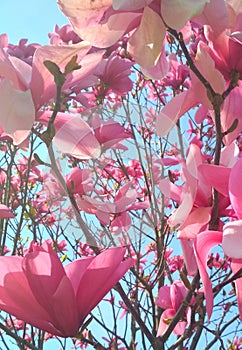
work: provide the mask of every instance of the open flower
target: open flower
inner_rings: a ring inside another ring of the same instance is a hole
[[[128,259],[122,262],[125,251],[124,247],[111,248],[94,257],[89,257],[75,260],[63,267],[56,253],[53,249],[50,241],[46,241],[40,246],[31,243],[29,251],[24,257],[16,256],[6,256],[0,257],[0,309],[13,315],[19,319],[36,327],[55,335],[65,337],[75,336],[79,328],[88,314],[102,299],[127,271],[133,263],[133,259]]]
[[[234,219],[239,219],[227,223],[223,227],[222,232],[218,231],[211,231],[207,230],[200,233],[196,238],[194,245],[198,268],[200,273],[204,288],[204,293],[206,300],[206,307],[209,319],[211,317],[213,306],[213,295],[212,284],[206,271],[207,265],[207,260],[209,252],[212,248],[221,243],[225,255],[231,258],[231,267],[234,274],[238,272],[242,267],[242,207],[241,200],[242,190],[240,185],[240,181],[242,172],[242,159],[241,157],[233,167],[229,175],[228,188],[229,197],[232,208],[231,214]],[[242,318],[242,297],[241,293],[242,289],[242,277],[235,279],[236,288],[236,292],[241,320]]]
[[[74,30],[83,40],[87,40],[94,46],[101,48],[106,48],[113,45],[126,34],[130,34],[128,41],[128,50],[136,62],[143,68],[150,68],[156,66],[158,62],[162,52],[163,58],[158,65],[167,65],[165,58],[165,52],[162,48],[166,32],[166,27],[163,21],[170,26],[179,30],[183,28],[187,21],[201,13],[205,5],[209,1],[203,0],[196,2],[189,0],[179,2],[175,0],[159,0],[155,2],[151,0],[141,0],[135,1],[129,0],[125,1],[113,0],[98,0],[94,3],[87,0],[58,0],[57,2],[61,10],[69,20]],[[165,74],[168,72],[164,69]]]

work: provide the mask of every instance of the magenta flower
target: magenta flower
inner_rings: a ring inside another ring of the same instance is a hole
[[[96,74],[100,79],[102,83],[106,85],[107,90],[111,89],[114,92],[118,94],[125,95],[128,91],[132,90],[133,83],[129,77],[131,73],[131,68],[133,64],[130,60],[122,58],[114,52],[106,59],[103,59],[97,67]]]
[[[159,289],[157,302],[155,304],[164,309],[165,309],[161,316],[157,333],[157,336],[161,336],[165,332],[171,321],[175,315],[183,301],[187,293],[187,289],[181,281],[176,281],[170,286],[164,286]],[[190,315],[189,309],[187,309],[184,320],[179,320],[179,321],[173,331],[174,334],[179,335],[183,334],[186,327],[189,323]]]
[[[71,337],[76,335],[79,328],[88,314],[102,299],[127,271],[133,265],[133,259],[128,259],[122,262],[125,251],[124,247],[111,248],[94,257],[89,257],[75,260],[63,267],[56,253],[53,249],[50,241],[46,241],[40,246],[32,243],[28,252],[24,257],[16,256],[6,256],[0,257],[0,308],[4,311],[9,313],[31,325],[55,335],[65,337]]]
[[[93,181],[91,171],[88,169],[81,169],[77,167],[73,169],[72,169],[70,173],[66,176],[66,183],[69,189],[72,193],[76,193],[80,195],[81,196],[86,193],[88,193],[94,189],[93,185]]]

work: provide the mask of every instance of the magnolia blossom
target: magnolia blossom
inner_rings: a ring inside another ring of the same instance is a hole
[[[232,218],[237,220],[232,221],[224,225],[222,231],[202,231],[197,237],[194,244],[195,253],[200,274],[203,282],[206,301],[206,307],[209,319],[211,317],[213,306],[213,297],[212,284],[206,270],[208,253],[216,245],[221,244],[225,255],[231,258],[232,263],[231,264],[232,271],[235,273],[242,268],[242,202],[241,204],[242,190],[240,185],[240,181],[242,174],[242,158],[240,158],[231,170],[227,183],[230,202],[232,207],[231,214]],[[240,317],[242,320],[242,297],[241,293],[242,289],[242,277],[235,280],[239,311],[240,313]],[[216,176],[218,177],[218,171]]]
[[[15,316],[19,319],[36,327],[57,336],[68,337],[75,336],[86,317],[90,312],[122,277],[133,264],[133,259],[128,259],[122,262],[125,252],[125,247],[111,248],[94,257],[88,257],[76,260],[64,266],[61,263],[56,253],[53,249],[50,241],[46,241],[40,246],[32,243],[28,252],[24,257],[18,256],[0,256],[0,309]]]
[[[77,167],[73,169],[72,169],[70,173],[66,176],[66,182],[67,186],[72,193],[76,193],[80,195],[80,196],[93,190],[94,190],[93,183],[92,174],[90,170],[88,169],[81,169]]]
[[[74,31],[84,40],[88,41],[94,46],[102,48],[110,47],[126,34],[130,34],[128,42],[128,50],[131,54],[136,62],[143,68],[148,69],[158,64],[159,66],[158,70],[167,73],[167,64],[165,59],[165,51],[162,52],[163,44],[166,32],[166,24],[178,30],[182,29],[187,21],[201,13],[205,5],[209,1],[205,0],[195,1],[189,0],[179,2],[175,0],[162,0],[158,1],[146,0],[137,0],[139,1],[127,0],[123,1],[117,0],[98,0],[94,3],[87,0],[57,0],[61,10],[69,19]],[[161,53],[164,58],[158,63]],[[165,70],[160,66],[164,64]]]
[[[81,199],[77,200],[80,209],[86,212],[91,214],[95,214],[102,224],[106,225],[110,223],[110,216],[115,215],[118,220],[114,220],[113,224],[113,228],[120,224],[124,227],[129,226],[130,222],[129,218],[127,218],[127,215],[120,215],[124,212],[127,212],[132,210],[147,209],[149,206],[148,200],[137,202],[136,201],[138,194],[131,181],[127,183],[121,187],[117,192],[114,198],[114,202],[108,201],[102,201],[98,199],[85,195],[83,195]],[[117,227],[115,230],[117,231]]]
[[[169,324],[181,305],[187,293],[187,289],[182,282],[178,280],[174,282],[171,286],[164,286],[159,289],[158,295],[158,299],[156,300],[156,304],[163,309],[165,309],[161,316],[157,333],[157,336],[161,336],[166,330]],[[173,331],[174,334],[179,335],[183,334],[186,327],[190,322],[190,308],[185,313],[184,320],[179,320]]]

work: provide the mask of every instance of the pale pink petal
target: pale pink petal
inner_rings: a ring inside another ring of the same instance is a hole
[[[241,184],[242,172],[242,158],[240,158],[234,166],[231,171],[230,177],[229,180],[229,195],[232,207],[234,210],[238,218],[241,219],[242,217],[242,200],[241,202],[242,194],[242,188]]]
[[[77,299],[79,311],[81,316],[82,315],[84,319],[87,315],[102,299],[115,285],[135,262],[131,259],[127,259],[124,261],[122,261],[126,248],[120,247],[115,248],[110,248],[97,256],[95,258],[90,264],[87,268],[86,272],[82,278],[80,284],[77,294]]]
[[[57,3],[60,9],[63,13],[69,20],[73,27],[74,31],[78,32],[78,28],[95,27],[101,21],[106,11],[112,4],[112,0],[98,0],[94,2],[90,2],[89,0],[81,0],[83,1],[75,0],[58,0]]]
[[[22,88],[22,90],[24,90],[28,89],[31,80],[32,72],[32,68],[29,64],[18,58],[14,56],[9,56],[9,60],[12,64],[18,76],[19,81]]]
[[[206,301],[206,308],[209,320],[211,316],[213,308],[213,297],[212,284],[209,278],[207,271],[207,261],[208,255],[211,249],[218,244],[222,243],[222,232],[216,231],[204,231],[197,236],[194,243],[195,253],[200,274],[203,284],[203,288]]]
[[[134,13],[129,12],[125,13],[112,14],[109,18],[106,23],[100,24],[94,27],[89,27],[80,29],[76,27],[74,27],[75,32],[83,39],[89,41],[92,45],[97,47],[104,48],[109,47],[113,45],[127,32],[135,28],[139,24],[141,15],[140,13]]]
[[[129,11],[134,11],[146,7],[144,6],[148,6],[153,0],[121,0],[123,1],[117,0],[113,0],[112,3],[113,8],[114,10]]]
[[[200,41],[197,48],[196,59],[195,57],[196,65],[197,67],[206,80],[209,82],[216,93],[222,94],[226,87],[226,82],[223,76],[215,67],[215,63],[214,61],[209,54],[209,48],[204,42]],[[208,101],[206,88],[200,82],[201,87],[204,87],[199,91],[200,95],[202,92],[202,94],[199,98],[201,102],[206,102],[204,103],[208,108],[210,101]],[[193,78],[197,79],[199,78],[195,78],[194,73],[193,75],[192,74]],[[207,105],[206,103],[207,100]]]
[[[25,140],[28,135],[33,125],[35,118],[35,110],[30,90],[22,91],[14,89],[10,81],[3,78],[0,82],[0,88],[1,92],[0,97],[0,123],[6,133],[10,135],[14,139],[14,143],[18,144]],[[22,138],[15,139],[13,134],[17,131],[21,131]]]
[[[203,163],[203,157],[200,149],[197,144],[191,143],[189,147],[188,153],[186,159],[186,168],[192,177],[199,180],[199,171],[198,169],[199,165]],[[190,176],[188,175],[189,180],[190,180]],[[184,169],[183,167],[183,171],[184,173]]]
[[[197,110],[194,117],[195,122],[199,124],[203,122],[206,117],[207,117],[209,113],[208,108],[202,105],[197,109]]]
[[[5,33],[4,33],[0,35],[0,46],[1,48],[5,48],[8,47],[8,35]]]
[[[98,210],[101,212],[105,212],[109,214],[111,213],[115,213],[116,211],[116,207],[114,203],[110,202],[106,202],[99,200],[98,199],[89,197],[89,196],[84,195],[83,194],[82,199],[78,200],[78,204],[79,204],[81,210],[83,210],[87,212],[94,213]]]
[[[93,3],[88,0],[78,1],[80,0],[57,0],[58,4],[61,10],[68,18],[74,30],[83,40],[87,40],[94,46],[105,48],[105,47],[109,47],[114,44],[125,34],[132,22],[139,18],[141,14],[127,12],[116,13],[112,8],[112,1],[108,0],[102,1],[98,0]]]
[[[158,328],[157,335],[155,336],[162,336],[168,327],[170,322],[171,322],[174,317],[176,313],[177,312],[173,309],[166,309],[162,314],[160,320]],[[177,335],[181,335],[183,334],[187,324],[187,322],[183,321],[179,321],[175,327],[173,331],[173,333]]]
[[[166,31],[165,27],[162,21],[160,16],[149,7],[145,7],[141,21],[140,25],[136,31],[132,35],[129,40],[128,45],[128,50],[133,57],[136,62],[142,67],[151,67],[157,64],[159,58],[161,53]]]
[[[236,259],[241,259],[242,257],[242,220],[237,220],[239,221],[235,221],[227,223],[223,228],[223,234],[222,247],[225,254],[229,257]]]
[[[66,182],[67,186],[70,190],[73,193],[77,193],[82,196],[82,195],[86,193],[94,190],[93,183],[92,174],[90,170],[88,169],[81,169],[77,167],[76,167],[71,170],[71,171],[66,177]]]
[[[208,0],[195,0],[197,1],[189,0],[161,0],[161,14],[166,24],[172,28],[179,30],[183,28],[187,21],[198,15],[202,12],[204,7]]]
[[[159,187],[162,194],[164,194],[165,197],[173,200],[177,203],[179,204],[181,202],[182,192],[182,187],[172,183],[170,180],[166,179],[161,179],[159,183]]]
[[[200,16],[199,16],[192,20],[202,25],[209,25],[212,29],[213,33],[213,37],[215,40],[217,36],[227,28],[229,28],[229,20],[227,8],[226,4],[224,0],[213,0],[206,4]]]
[[[174,226],[178,225],[179,224],[183,224],[186,219],[191,211],[192,210],[197,191],[198,183],[197,179],[190,174],[187,169],[186,166],[183,166],[182,173],[185,184],[183,187],[183,193],[179,207],[175,210],[169,218],[168,221],[169,225]]]
[[[94,133],[96,138],[100,144],[103,151],[104,150],[105,150],[112,147],[117,146],[118,143],[124,139],[132,137],[128,132],[126,132],[125,128],[118,123],[114,121],[111,119],[107,121],[102,120],[96,113],[93,113],[93,115],[90,124],[94,130]]]
[[[126,207],[127,212],[128,211],[133,210],[146,209],[150,207],[150,203],[148,197],[146,197],[145,200],[142,201],[138,201]]]
[[[174,334],[179,336],[183,335],[186,328],[188,322],[187,321],[183,321],[179,320],[173,331]]]
[[[57,147],[62,153],[66,153],[71,155],[77,158],[82,159],[97,158],[100,154],[100,145],[97,140],[93,134],[93,132],[87,123],[79,117],[68,114],[63,113],[59,113],[55,121],[54,125],[56,129],[56,133],[53,141]]]
[[[156,125],[156,131],[158,136],[164,136],[175,126],[178,119],[197,103],[197,100],[195,100],[193,95],[186,91],[183,92],[177,95],[170,101],[165,106],[158,115]]]
[[[97,52],[90,53],[86,55],[80,60],[79,65],[83,68],[75,70],[70,74],[67,75],[66,80],[63,86],[63,90],[70,88],[77,85],[78,83],[78,87],[80,90],[91,86],[98,83],[98,79],[96,75],[96,69],[97,67],[103,59],[104,50],[100,50]]]
[[[166,52],[164,46],[158,60],[156,64],[152,67],[141,67],[141,70],[144,75],[150,79],[159,80],[163,79],[167,74],[169,70],[169,63],[166,56]]]
[[[16,70],[12,64],[6,52],[1,48],[0,49],[0,75],[6,79],[10,81],[15,89],[22,90],[23,88],[22,84],[21,83],[20,78]]]
[[[236,142],[234,141],[229,145],[222,148],[221,153],[220,160],[220,164],[229,168],[232,168],[235,164],[237,162],[240,151],[238,146]]]
[[[184,195],[182,199],[182,201],[178,208],[174,211],[173,212],[171,216],[170,216],[168,220],[168,224],[171,226],[175,226],[183,223],[189,214],[193,206],[194,200],[194,196],[190,191],[188,188],[188,190]]]

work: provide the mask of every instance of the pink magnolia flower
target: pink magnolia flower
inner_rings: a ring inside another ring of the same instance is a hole
[[[121,247],[108,249],[97,256],[79,259],[63,266],[49,241],[45,241],[42,246],[38,246],[32,243],[28,252],[24,257],[16,256],[8,256],[0,257],[0,308],[4,311],[9,313],[21,320],[45,331],[58,336],[67,337],[71,337],[76,335],[79,328],[88,314],[102,299],[127,271],[133,265],[133,259],[128,259],[122,262],[125,252],[125,248]]]
[[[150,0],[140,0],[136,1],[130,0],[121,1],[117,0],[95,1],[95,5],[86,0],[81,2],[78,0],[57,0],[61,10],[69,19],[74,30],[81,38],[88,41],[94,46],[103,48],[111,46],[126,34],[130,33],[128,44],[128,50],[138,64],[145,68],[149,68],[157,64],[161,53],[165,37],[166,27],[161,18],[169,25],[174,28],[179,30],[185,25],[188,20],[201,13],[207,0],[196,2],[189,0],[178,2],[174,0],[160,0],[156,1]]]
[[[193,72],[190,72],[191,78],[191,85],[189,89],[177,95],[168,102],[158,115],[156,123],[156,128],[158,136],[163,136],[169,132],[174,126],[178,119],[193,107],[200,103],[209,110],[213,110],[211,102],[208,98],[206,89]],[[221,72],[215,68],[215,62],[208,53],[209,49],[207,45],[203,42],[199,42],[195,59],[195,63],[198,69],[210,84],[216,93],[222,94],[226,88],[226,82]]]
[[[75,167],[66,177],[66,182],[67,186],[72,193],[76,193],[80,195],[82,195],[91,191],[94,190],[93,183],[92,175],[90,170],[88,169],[81,169],[77,167]]]
[[[179,204],[178,208],[174,210],[168,221],[169,225],[174,226],[180,225],[180,230],[178,236],[181,243],[184,257],[189,275],[194,275],[197,267],[193,251],[193,240],[200,231],[206,227],[210,219],[210,213],[211,209],[210,202],[211,191],[212,187],[204,182],[202,177],[198,169],[200,165],[204,163],[205,159],[199,147],[195,144],[190,144],[190,146],[187,154],[186,163],[183,163],[181,174],[181,180],[184,182],[182,186],[179,186],[170,182],[166,179],[161,180],[160,185],[161,192],[169,198],[171,198]]]
[[[242,14],[239,9],[236,8],[236,2],[230,2],[228,7],[226,1],[220,0],[218,1],[210,1],[210,3],[206,5],[203,12],[203,16],[198,17],[197,20],[199,23],[204,25],[204,32],[210,48],[210,53],[215,62],[217,69],[222,72],[226,80],[230,81],[232,72],[238,72],[241,80],[242,76],[242,66],[240,58],[242,51]]]
[[[181,244],[189,276],[196,273],[197,266],[194,252],[193,243],[198,234],[206,229],[211,217],[211,208],[210,199],[212,195],[212,188],[216,188],[220,194],[220,200],[218,210],[218,214],[223,217],[226,213],[226,208],[230,205],[231,195],[229,200],[229,179],[231,175],[231,169],[236,161],[238,153],[238,147],[233,143],[229,146],[225,147],[221,154],[221,165],[219,166],[207,163],[205,158],[200,149],[196,144],[191,144],[187,154],[186,162],[183,166],[181,174],[181,178],[185,183],[180,187],[175,184],[171,183],[166,179],[161,180],[160,185],[160,189],[167,197],[171,198],[179,204],[179,206],[168,219],[168,223],[173,226],[180,225],[180,230],[178,234]],[[237,183],[234,178],[233,183]]]
[[[69,24],[67,24],[60,27],[57,25],[55,25],[54,30],[53,32],[48,34],[48,35],[50,39],[50,44],[54,45],[71,44],[69,43],[75,44],[81,41],[80,37],[74,32]]]
[[[204,25],[204,29],[207,42],[199,41],[196,54],[195,61],[196,66],[212,87],[216,93],[221,94],[225,91],[233,76],[237,73],[240,81],[242,76],[242,65],[240,60],[242,49],[242,14],[236,11],[236,4],[230,3],[228,7],[226,2],[222,0],[210,1],[204,8],[202,15],[194,20]],[[156,127],[158,135],[162,136],[169,132],[179,118],[190,109],[200,103],[211,112],[213,117],[213,108],[208,98],[206,89],[196,76],[191,71],[191,87],[186,91],[178,95],[169,102],[162,110],[159,114]],[[232,125],[236,118],[238,121],[238,126],[224,137],[223,142],[228,145],[237,138],[242,127],[242,121],[241,114],[237,111],[241,109],[242,84],[241,80],[225,100],[221,108],[221,120],[222,132],[226,132]],[[237,83],[235,77],[233,83]]]
[[[101,149],[103,152],[109,148],[119,148],[122,141],[127,138],[131,138],[132,134],[127,131],[123,126],[111,119],[107,120],[104,120],[99,117],[98,113],[93,113],[91,108],[90,113],[91,111],[91,117],[89,123],[89,125],[93,128],[94,132],[94,135],[101,146]]]
[[[130,60],[122,58],[114,52],[106,59],[103,59],[97,67],[95,74],[98,76],[101,81],[105,86],[107,91],[111,89],[114,92],[118,94],[125,95],[128,91],[132,90],[133,84],[129,76],[131,73],[131,68],[133,64]]]
[[[104,201],[84,195],[81,199],[77,201],[80,209],[88,213],[96,214],[97,218],[104,224],[106,225],[110,223],[110,214],[118,214],[119,220],[115,220],[115,224],[113,223],[114,226],[121,223],[123,227],[129,226],[129,221],[126,216],[119,216],[123,212],[127,212],[133,210],[146,209],[150,206],[147,200],[140,202],[136,202],[138,195],[137,191],[133,186],[132,182],[128,182],[119,189],[116,194],[113,202],[109,201]],[[117,230],[117,227],[114,229]]]
[[[37,49],[33,57],[32,73],[30,86],[36,110],[37,111],[48,102],[56,98],[56,86],[53,76],[45,66],[44,61],[48,60],[55,63],[59,67],[62,72],[64,72],[66,66],[75,55],[77,55],[77,61],[81,68],[72,72],[66,76],[66,80],[63,86],[63,91],[67,90],[71,87],[76,87],[79,91],[83,88],[90,87],[93,83],[93,79],[96,83],[97,79],[94,77],[93,72],[96,67],[102,59],[103,52],[89,53],[91,47],[89,43],[83,41],[79,43],[70,45],[49,45],[43,46]]]
[[[237,220],[228,223],[224,225],[222,232],[218,231],[202,231],[196,238],[194,245],[195,253],[200,274],[203,282],[206,301],[206,307],[209,319],[211,317],[213,306],[213,297],[212,284],[206,270],[208,253],[216,245],[221,244],[225,255],[231,258],[231,267],[233,272],[236,273],[242,266],[242,204],[241,200],[242,196],[242,190],[240,185],[240,181],[242,173],[242,157],[234,166],[230,172],[228,184],[228,190],[230,201],[231,202],[233,219],[236,218]],[[242,320],[242,277],[235,280],[239,312]]]
[[[164,286],[159,289],[158,295],[158,299],[156,300],[156,304],[163,309],[165,309],[161,316],[157,333],[157,336],[161,336],[165,332],[169,325],[169,324],[179,308],[183,301],[187,293],[187,289],[184,285],[183,282],[178,280],[174,282],[171,286]],[[179,320],[173,331],[174,334],[179,335],[183,334],[186,327],[190,322],[190,313],[188,308],[185,313],[185,316],[184,320]]]

